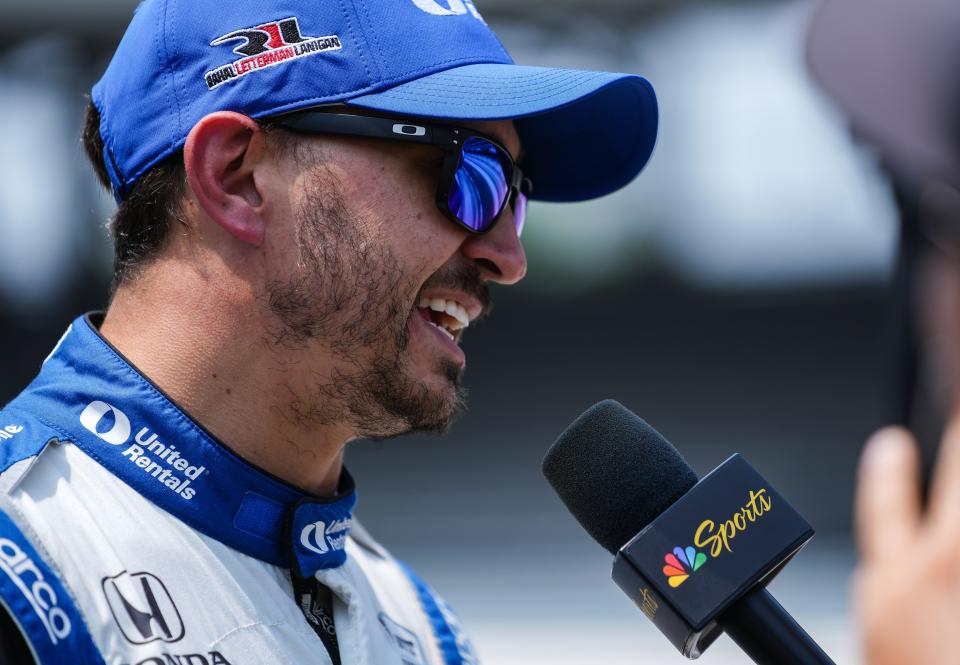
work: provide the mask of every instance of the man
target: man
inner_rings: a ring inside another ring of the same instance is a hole
[[[93,95],[84,142],[98,173],[117,198],[115,289],[108,312],[76,319],[29,388],[0,413],[0,599],[11,617],[4,639],[8,662],[183,664],[295,663],[446,664],[477,662],[450,608],[352,521],[354,483],[341,464],[345,447],[352,439],[446,431],[462,405],[463,330],[490,308],[489,283],[515,284],[527,270],[520,238],[527,198],[570,202],[601,196],[630,182],[648,161],[656,134],[656,102],[650,84],[636,76],[516,67],[469,0],[393,0],[311,3],[144,0]]]

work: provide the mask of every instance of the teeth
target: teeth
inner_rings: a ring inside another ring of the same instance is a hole
[[[455,338],[453,334],[445,328],[441,326],[435,326],[452,341],[455,341]]]
[[[421,298],[419,305],[420,308],[428,308],[434,311],[447,314],[451,318],[455,319],[456,323],[449,326],[453,332],[469,327],[470,320],[469,315],[465,307],[456,301],[436,298],[435,299]]]

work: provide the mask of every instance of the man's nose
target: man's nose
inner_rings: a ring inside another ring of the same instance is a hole
[[[463,255],[476,263],[487,280],[509,285],[517,283],[526,275],[527,261],[521,241],[517,234],[512,209],[508,205],[493,230],[483,236],[469,236],[464,242],[461,250]]]

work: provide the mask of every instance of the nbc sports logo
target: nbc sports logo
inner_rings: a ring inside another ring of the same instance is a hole
[[[672,552],[665,555],[664,559],[666,564],[663,569],[664,575],[668,577],[668,584],[674,588],[679,587],[694,572],[700,569],[707,559],[705,554],[692,547],[683,548],[675,547]]]

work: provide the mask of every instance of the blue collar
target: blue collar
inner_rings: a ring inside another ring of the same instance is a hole
[[[344,546],[351,524],[356,495],[352,478],[344,469],[336,500],[314,498],[246,462],[218,441],[143,376],[100,336],[89,316],[76,319],[45,363],[39,376],[16,401],[17,406],[30,411],[143,496],[197,530],[237,550],[261,560],[291,569],[303,577],[312,576],[317,570],[338,567],[346,561]]]

